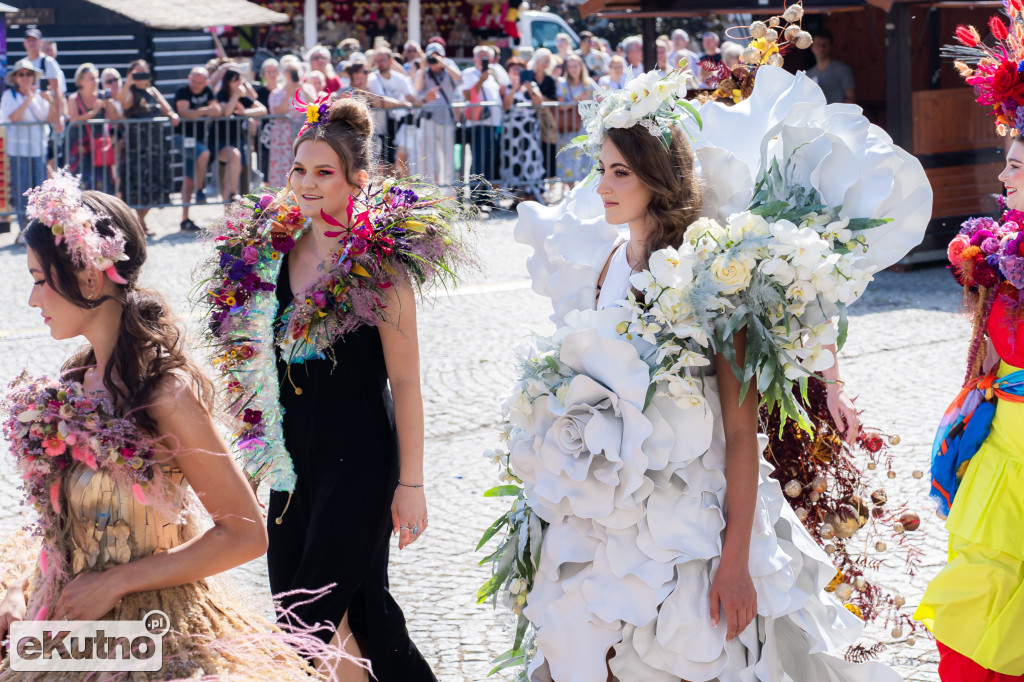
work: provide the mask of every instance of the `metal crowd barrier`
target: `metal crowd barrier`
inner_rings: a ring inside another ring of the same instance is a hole
[[[0,174],[5,192],[0,198],[0,225],[25,209],[21,193],[42,181],[55,166],[67,167],[82,178],[83,187],[118,195],[134,208],[141,209],[196,204],[194,191],[201,183],[208,203],[230,203],[232,189],[242,194],[255,186],[282,186],[291,167],[291,144],[304,118],[288,113],[257,118],[207,118],[180,120],[176,126],[167,118],[70,121],[60,134],[44,134],[44,123],[0,123],[3,152]],[[576,103],[545,103],[541,106],[519,101],[506,111],[501,102],[459,103],[450,106],[438,101],[419,107],[374,110],[376,146],[386,172],[421,176],[441,186],[458,189],[489,184],[527,198],[541,199],[553,183],[571,183],[584,179],[592,162],[577,151],[562,148],[581,131]],[[200,183],[195,177],[206,166]],[[17,155],[29,147],[29,156]],[[237,186],[231,176],[239,175]]]

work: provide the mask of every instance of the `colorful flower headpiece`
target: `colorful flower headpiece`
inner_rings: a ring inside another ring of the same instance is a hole
[[[615,90],[600,87],[596,93],[594,101],[581,103],[579,109],[585,132],[571,141],[570,146],[581,148],[595,158],[599,155],[607,130],[614,128],[629,128],[640,124],[652,135],[660,139],[667,149],[670,145],[672,128],[685,125],[686,118],[693,118],[700,126],[700,118],[695,107],[686,100],[687,82],[693,76],[689,70],[678,69],[662,77],[657,71],[651,71],[632,80],[623,89]]]
[[[64,244],[74,264],[81,268],[92,267],[105,273],[113,282],[123,285],[127,283],[116,270],[116,262],[130,260],[125,253],[125,237],[115,228],[110,236],[103,236],[96,228],[98,221],[103,218],[84,204],[79,179],[65,169],[58,169],[53,177],[25,193],[27,200],[27,215],[50,227],[57,245]]]
[[[802,29],[801,22],[805,11],[800,2],[788,6],[781,15],[771,17],[765,21],[758,20],[745,27],[737,28],[748,32],[747,36],[729,36],[733,38],[751,38],[750,43],[744,48],[738,64],[730,69],[721,62],[701,63],[702,68],[709,72],[706,82],[710,88],[715,88],[711,98],[737,103],[750,96],[753,90],[756,70],[764,65],[783,67],[783,53],[792,47],[808,49],[813,41],[811,34]]]
[[[329,111],[331,103],[329,94],[326,93],[312,103],[306,103],[300,99],[300,91],[296,90],[293,106],[296,111],[304,112],[306,115],[306,121],[301,128],[297,136],[298,137],[305,133],[306,130],[312,127],[325,124],[329,122]]]
[[[1004,11],[1009,19],[1009,27],[996,15],[990,18],[988,27],[996,42],[992,48],[983,44],[978,30],[972,26],[958,26],[954,35],[960,45],[949,45],[942,50],[943,55],[955,59],[954,65],[966,82],[974,87],[977,103],[990,111],[995,118],[998,134],[1016,136],[1024,129],[1024,34],[1024,0],[1003,0]]]

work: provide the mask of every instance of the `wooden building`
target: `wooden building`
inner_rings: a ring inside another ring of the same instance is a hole
[[[997,176],[1002,168],[1007,140],[996,136],[993,121],[974,101],[973,90],[964,84],[949,61],[940,57],[940,47],[951,42],[957,24],[974,24],[984,35],[989,17],[1002,9],[1001,1],[966,2],[961,0],[870,0],[804,0],[805,13],[804,27],[812,32],[824,27],[834,35],[833,58],[851,65],[856,79],[856,100],[870,120],[885,129],[897,144],[919,157],[934,189],[933,215],[924,242],[906,259],[910,263],[945,259],[945,246],[967,216],[993,214],[997,209],[992,195],[1003,191]],[[781,13],[782,2],[763,0],[589,0],[581,6],[581,14],[642,19],[653,37],[655,17],[737,13],[765,15]],[[786,68],[792,71],[811,67],[815,61],[809,51],[792,51],[786,58]]]

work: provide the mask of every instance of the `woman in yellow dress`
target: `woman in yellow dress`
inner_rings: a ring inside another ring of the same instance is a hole
[[[1024,679],[1024,546],[1019,535],[1024,516],[1024,429],[1024,325],[1019,325],[1024,275],[1024,144],[1017,136],[1006,154],[1006,165],[999,178],[1006,188],[1006,211],[999,222],[988,218],[967,220],[947,251],[954,275],[963,286],[974,311],[974,330],[965,385],[940,425],[933,454],[933,490],[949,532],[949,562],[931,582],[915,615],[936,637],[940,654],[939,674],[942,680],[1001,682]],[[974,27],[958,27],[957,36],[960,46],[951,50],[959,60],[957,67],[978,94],[978,102],[995,113],[1000,133],[1016,135],[1024,126],[1024,78],[1017,70],[1024,53],[1021,41],[996,17],[989,25],[999,44],[994,48],[984,47]],[[1011,26],[1023,19],[1020,9],[1011,9]]]

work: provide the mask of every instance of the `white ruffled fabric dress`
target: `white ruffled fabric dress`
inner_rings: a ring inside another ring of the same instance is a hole
[[[594,310],[598,276],[619,237],[619,229],[603,221],[603,208],[591,181],[558,206],[521,203],[515,239],[534,248],[529,264],[534,290],[552,300],[561,360],[576,371],[563,403],[553,397],[535,402],[521,435],[509,442],[511,468],[523,482],[529,506],[547,523],[539,568],[524,611],[536,629],[537,651],[528,670],[530,682],[590,682],[606,679],[606,665],[620,682],[734,682],[896,682],[900,676],[878,661],[857,664],[841,659],[841,650],[855,642],[864,624],[824,589],[837,570],[790,509],[767,461],[762,460],[748,566],[757,594],[757,616],[737,638],[727,642],[725,619],[711,626],[708,592],[720,562],[726,518],[725,440],[715,376],[704,376],[704,400],[687,408],[658,393],[644,409],[650,371],[639,355],[646,349],[642,340],[626,341],[614,328],[629,315],[617,305]],[[894,222],[871,231],[867,258],[880,267],[892,264],[921,239],[930,214],[931,193],[920,165],[848,105],[826,105],[819,88],[806,78],[768,67],[760,70],[753,97],[733,108],[712,104],[702,107],[704,127],[693,142],[707,188],[706,214],[719,217],[748,207],[759,165],[773,154],[788,154],[802,140],[797,168],[832,204],[842,204],[850,217],[894,217]],[[607,276],[600,303],[606,304],[624,278],[617,270]]]

